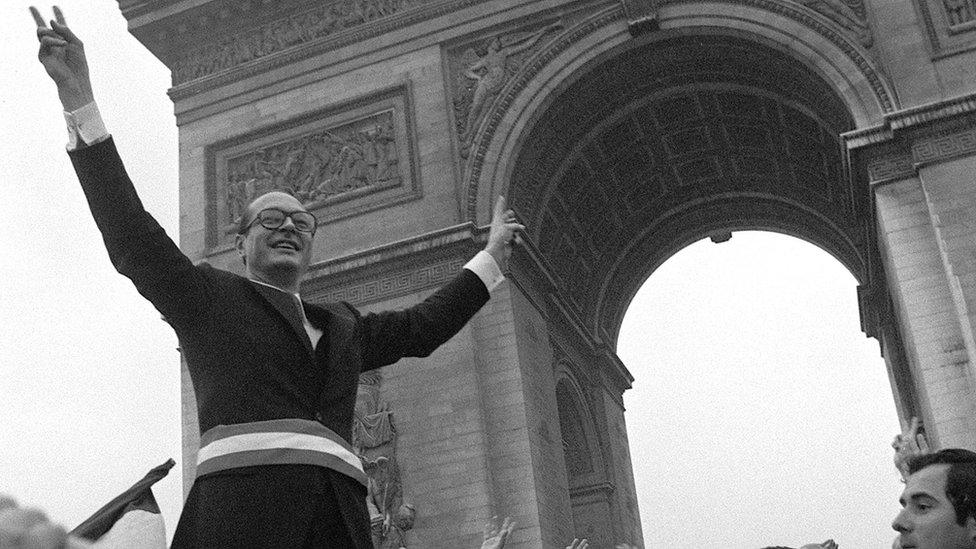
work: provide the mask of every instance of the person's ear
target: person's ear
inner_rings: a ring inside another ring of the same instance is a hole
[[[245,267],[247,266],[246,259],[246,251],[245,246],[246,234],[237,233],[235,236],[235,247],[238,253],[241,260]]]

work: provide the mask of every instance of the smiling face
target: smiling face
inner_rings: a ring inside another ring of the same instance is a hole
[[[307,211],[297,199],[285,193],[273,192],[261,196],[253,201],[246,212],[250,227],[242,234],[238,234],[235,242],[238,252],[244,261],[249,277],[253,278],[291,292],[297,292],[298,284],[308,267],[311,255],[312,233],[297,231],[291,217],[286,218],[283,224],[277,229],[267,229],[255,220],[258,213],[269,208],[276,208],[287,214]]]
[[[947,475],[950,465],[946,464],[936,464],[925,467],[909,476],[899,501],[903,508],[892,523],[892,527],[899,532],[898,541],[902,549],[976,549],[974,538],[976,534],[976,519],[969,517],[963,525],[958,524],[954,508],[946,493]]]

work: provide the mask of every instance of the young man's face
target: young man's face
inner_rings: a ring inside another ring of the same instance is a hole
[[[923,468],[910,476],[899,500],[903,508],[892,523],[892,527],[899,532],[898,541],[902,549],[972,549],[976,548],[973,536],[976,531],[976,519],[970,517],[962,526],[957,523],[954,509],[946,494],[947,473],[950,466],[946,464],[936,464]]]

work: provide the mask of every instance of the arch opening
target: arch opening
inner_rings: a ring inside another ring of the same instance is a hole
[[[848,270],[818,247],[789,236],[764,232],[741,232],[727,243],[695,242],[676,253],[646,280],[627,310],[616,350],[635,376],[634,387],[624,395],[631,452],[647,548],[670,547],[732,547],[799,546],[833,537],[842,547],[888,546],[896,533],[887,527],[897,510],[898,476],[890,462],[890,437],[899,430],[885,367],[874,343],[858,334],[855,306],[850,298],[856,283]]]
[[[850,111],[828,83],[801,62],[774,48],[736,35],[675,33],[664,40],[620,48],[562,90],[526,130],[512,168],[508,201],[528,225],[530,238],[553,272],[567,301],[576,309],[590,333],[604,341],[615,341],[626,303],[653,268],[681,246],[719,230],[768,229],[799,236],[828,250],[862,282],[867,278],[869,220],[866,190],[853,187],[840,134],[855,127]]]

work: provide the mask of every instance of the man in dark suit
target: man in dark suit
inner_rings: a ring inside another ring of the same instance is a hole
[[[366,512],[365,474],[349,443],[359,373],[393,363],[405,356],[426,356],[460,330],[489,298],[489,290],[500,281],[517,231],[523,229],[500,197],[496,204],[486,249],[474,257],[456,278],[421,303],[406,310],[363,315],[347,304],[311,305],[300,300],[299,284],[308,267],[318,220],[293,196],[276,191],[256,198],[244,215],[235,242],[246,271],[244,277],[205,265],[193,265],[142,206],[95,105],[82,43],[68,28],[59,9],[49,27],[32,7],[40,43],[39,59],[56,84],[69,128],[69,153],[112,262],[163,315],[175,330],[195,388],[201,440],[195,483],[189,492],[174,539],[173,547],[370,547],[369,522]]]

